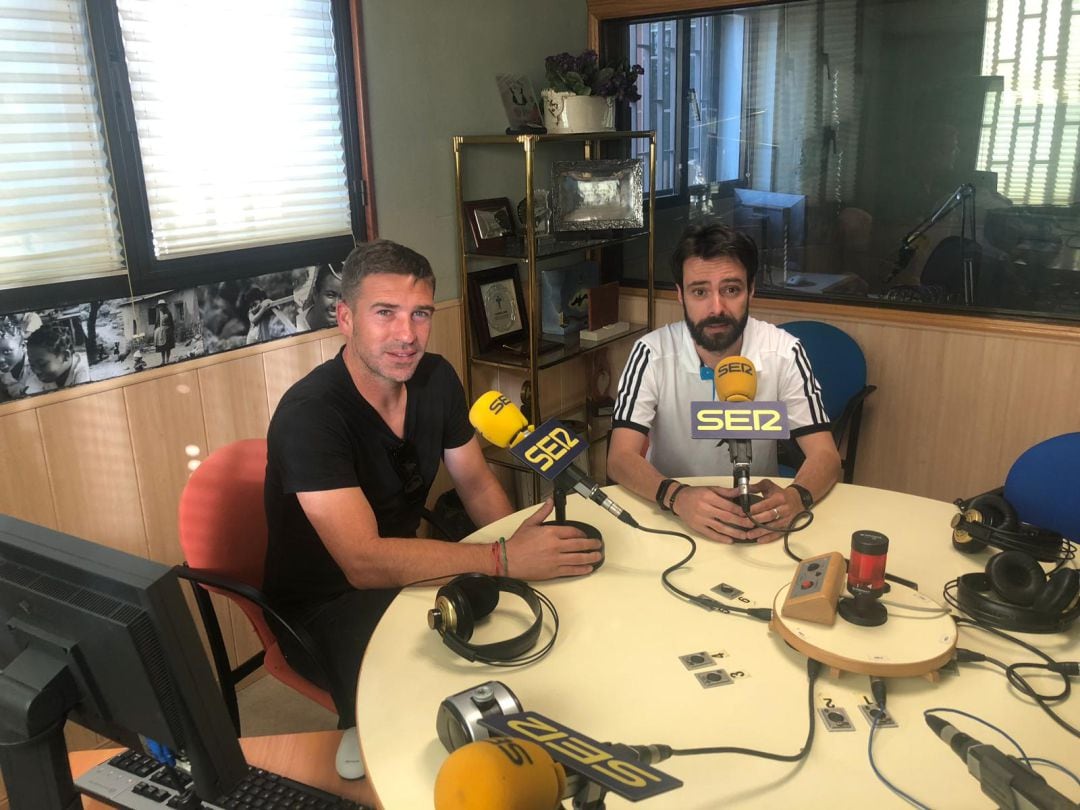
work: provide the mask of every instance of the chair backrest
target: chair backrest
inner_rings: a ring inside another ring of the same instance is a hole
[[[1004,496],[1022,521],[1059,532],[1070,540],[1080,542],[1080,510],[1077,506],[1077,499],[1080,494],[1080,431],[1057,436],[1036,444],[1020,455],[1010,468],[1005,481]]]
[[[810,358],[814,373],[821,386],[822,399],[831,423],[831,432],[841,455],[844,483],[853,482],[860,430],[863,400],[877,388],[866,384],[866,360],[858,344],[848,335],[838,328],[825,323],[813,321],[794,321],[782,325],[783,329],[798,338]],[[781,472],[792,475],[801,464],[803,456],[794,441],[789,441],[781,445]]]
[[[264,508],[263,493],[267,455],[266,439],[247,439],[231,443],[212,452],[192,474],[181,495],[179,510],[179,536],[186,560],[191,567],[210,570],[256,588],[262,585],[268,534]]]
[[[782,328],[799,339],[810,358],[815,375],[821,385],[823,402],[830,419],[835,421],[841,417],[849,400],[865,387],[867,374],[865,357],[857,343],[848,335],[838,328],[825,323],[813,321],[795,321],[783,324]]]
[[[263,581],[268,532],[264,508],[264,484],[267,459],[266,439],[247,439],[231,443],[212,452],[192,474],[181,495],[179,510],[180,543],[189,566],[260,591]],[[286,659],[259,605],[235,592],[207,586],[208,590],[223,594],[239,606],[258,635],[266,656],[257,654],[233,669],[230,665],[213,608],[197,589],[196,597],[208,634],[219,680],[234,723],[239,733],[240,721],[234,685],[262,663],[273,676],[330,711],[337,711],[330,694],[296,672]]]

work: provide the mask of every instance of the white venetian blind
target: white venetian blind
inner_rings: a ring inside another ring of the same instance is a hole
[[[161,259],[350,234],[351,227],[330,3],[323,0],[117,0],[146,185],[155,254]]]
[[[987,97],[982,125],[978,166],[999,175],[998,190],[1014,203],[1066,205],[1075,200],[1077,158],[1080,153],[1080,2],[1075,0],[990,0],[987,5],[983,74],[1004,77],[1004,90]]]
[[[27,286],[124,273],[123,253],[81,0],[0,0],[0,289]]]

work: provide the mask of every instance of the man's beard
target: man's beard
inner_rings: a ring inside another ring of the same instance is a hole
[[[691,320],[684,304],[684,318],[688,328],[696,344],[708,352],[717,353],[725,351],[737,342],[741,337],[747,324],[749,316],[749,307],[744,313],[741,319],[737,321],[725,316],[710,316],[696,323]],[[730,327],[728,331],[710,335],[706,332],[706,328],[713,326],[726,326]]]

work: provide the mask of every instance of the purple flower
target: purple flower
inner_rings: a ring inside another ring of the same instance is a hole
[[[631,65],[625,58],[601,67],[597,52],[589,49],[576,56],[566,52],[548,56],[545,60],[546,77],[549,87],[558,91],[573,92],[579,95],[595,95],[614,98],[618,101],[636,101],[641,98],[636,88],[637,77],[645,73],[641,65]]]

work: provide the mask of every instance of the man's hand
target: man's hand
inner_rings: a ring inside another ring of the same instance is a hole
[[[752,526],[734,499],[738,493],[738,489],[712,486],[689,486],[679,490],[672,505],[672,510],[685,524],[703,537],[723,543],[747,540],[747,532]]]
[[[506,551],[509,571],[507,575],[526,580],[540,580],[588,574],[593,570],[593,566],[601,561],[601,544],[599,540],[584,537],[580,530],[571,526],[545,526],[541,525],[553,510],[553,501],[549,498],[529,517],[521,525],[506,542]]]
[[[797,491],[789,488],[782,488],[770,479],[764,479],[750,486],[750,491],[759,493],[764,497],[751,506],[750,512],[753,519],[767,528],[754,527],[747,532],[747,538],[760,543],[772,542],[780,538],[798,513],[803,511],[802,501]]]

